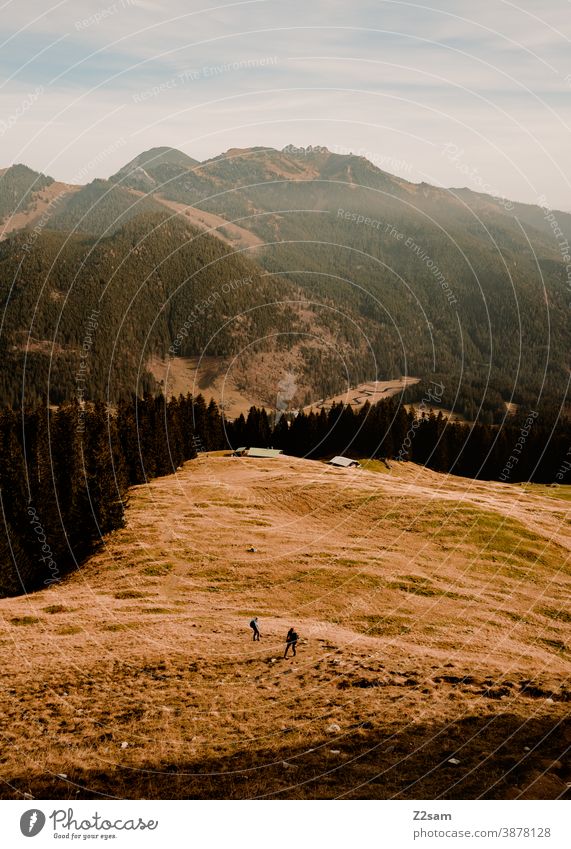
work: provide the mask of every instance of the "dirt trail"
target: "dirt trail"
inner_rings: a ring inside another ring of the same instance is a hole
[[[1,643],[3,648],[1,777],[6,781],[4,795],[61,796],[242,796],[281,795],[307,797],[350,794],[367,797],[564,796],[569,772],[570,631],[569,502],[545,488],[532,489],[446,478],[409,464],[394,464],[391,472],[337,470],[316,462],[286,457],[268,461],[203,455],[174,475],[133,489],[126,528],[110,535],[99,553],[61,584],[29,597],[0,600]],[[292,624],[302,637],[295,660],[283,660],[284,636]],[[253,644],[247,622],[258,614],[263,640]]]

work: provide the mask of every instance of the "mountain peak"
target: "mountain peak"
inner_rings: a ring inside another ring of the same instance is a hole
[[[138,169],[144,169],[145,172],[152,174],[155,170],[165,166],[178,168],[183,171],[193,169],[199,162],[178,149],[164,146],[152,148],[139,154],[120,169],[110,180],[119,180],[130,174]]]

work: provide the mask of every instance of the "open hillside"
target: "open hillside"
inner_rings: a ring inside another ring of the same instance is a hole
[[[441,476],[413,464],[369,462],[364,470],[338,470],[317,462],[283,456],[271,461],[233,458],[219,454],[201,455],[172,475],[132,489],[126,527],[109,535],[96,555],[70,577],[33,596],[0,600],[0,620],[3,654],[1,794],[5,797],[62,798],[109,797],[476,798],[561,798],[569,796],[571,727],[569,720],[571,641],[569,609],[571,593],[569,488],[495,484]],[[301,636],[296,658],[283,659],[284,636],[292,624]],[[261,642],[253,642],[248,624],[253,615],[260,616]]]

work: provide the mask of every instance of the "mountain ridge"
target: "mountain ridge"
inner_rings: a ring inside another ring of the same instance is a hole
[[[230,150],[202,163],[173,148],[161,147],[144,151],[106,180],[96,180],[72,191],[35,220],[29,240],[50,230],[81,234],[96,240],[119,231],[131,221],[140,221],[139,237],[144,238],[146,215],[163,214],[189,222],[254,261],[262,273],[285,281],[321,310],[337,309],[346,324],[354,324],[353,345],[371,347],[371,361],[367,371],[364,360],[348,378],[339,362],[329,389],[316,387],[316,397],[337,393],[366,379],[394,379],[404,374],[437,380],[447,386],[445,405],[472,420],[481,408],[487,419],[500,420],[513,403],[532,406],[548,398],[551,406],[565,405],[569,371],[567,359],[568,243],[571,233],[571,215],[537,206],[513,203],[466,189],[452,190],[410,182],[381,169],[362,156],[336,153],[321,147],[299,148],[289,145],[280,150],[262,147]],[[20,180],[16,194],[4,195],[3,205],[12,217],[37,204],[36,180],[40,186],[51,179],[22,170],[11,174],[0,177],[0,201],[5,178]],[[292,317],[291,332],[303,326]],[[315,354],[307,352],[305,370]]]

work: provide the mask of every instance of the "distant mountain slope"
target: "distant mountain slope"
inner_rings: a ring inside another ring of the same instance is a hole
[[[304,301],[295,285],[268,275],[246,257],[232,252],[220,240],[191,228],[180,216],[161,215],[137,216],[112,235],[96,240],[82,235],[43,231],[31,246],[25,232],[0,243],[0,287],[3,322],[0,337],[0,351],[5,367],[0,376],[0,398],[15,404],[23,392],[27,403],[46,395],[55,403],[78,394],[88,397],[116,399],[120,394],[158,388],[146,365],[151,357],[201,355],[230,358],[240,380],[258,380],[263,400],[274,401],[284,369],[295,369],[298,376],[298,403],[305,403],[314,392],[328,393],[337,384],[334,365],[339,357],[353,369],[366,370],[367,347],[354,338],[354,329],[333,310],[315,310]]]
[[[4,220],[16,211],[22,211],[34,203],[34,196],[54,182],[52,178],[36,172],[21,163],[6,169],[0,174],[0,220]]]
[[[556,248],[556,254],[561,257],[561,241],[554,232],[558,225],[561,229],[564,239],[571,239],[571,214],[560,210],[552,211],[545,206],[527,204],[503,200],[465,188],[449,190],[472,210],[480,215],[485,219],[491,216],[504,216],[514,222],[519,221],[527,227],[531,227],[535,231],[540,232],[547,238],[546,243],[551,249]],[[543,202],[543,198],[538,198],[538,203]]]
[[[263,238],[268,245],[255,256],[269,270],[289,277],[312,298],[331,297],[340,308],[375,322],[381,343],[374,348],[382,376],[390,378],[402,373],[430,375],[446,385],[447,402],[473,419],[482,401],[487,416],[500,415],[510,401],[533,406],[539,397],[556,405],[563,401],[568,379],[568,283],[564,250],[545,209],[506,202],[472,193],[413,184],[382,171],[361,157],[338,155],[322,149],[303,151],[288,147],[282,151],[255,149],[234,151],[197,166],[180,179],[161,187],[161,193],[229,218]],[[563,233],[571,232],[571,215],[554,213]]]
[[[167,147],[157,147],[144,152],[133,159],[111,178],[113,182],[142,191],[149,191],[160,190],[161,186],[175,180],[199,164],[198,161],[175,149]]]
[[[68,198],[52,216],[49,227],[106,236],[140,214],[162,209],[214,234],[279,278],[323,313],[321,320],[330,325],[335,311],[356,354],[350,358],[351,375],[339,357],[332,369],[328,388],[316,395],[335,394],[364,380],[391,379],[407,374],[432,379],[444,386],[443,405],[473,420],[481,408],[487,421],[500,420],[512,403],[532,407],[546,403],[553,409],[565,404],[569,375],[568,305],[570,288],[565,240],[571,237],[571,215],[525,204],[517,204],[464,189],[446,189],[409,182],[381,170],[361,156],[335,154],[322,147],[302,149],[289,146],[280,151],[266,148],[233,149],[202,164],[174,148],[156,148],[142,153],[106,181],[96,181]],[[323,373],[314,347],[303,357]],[[295,332],[304,327],[296,316],[288,330]],[[198,356],[202,351],[186,349],[187,356]],[[416,389],[419,400],[427,383]]]
[[[128,189],[98,178],[69,197],[66,203],[57,209],[49,222],[50,229],[84,233],[101,236],[109,234],[121,228],[125,223],[138,215],[162,211],[161,205],[151,197],[137,196]]]
[[[65,183],[55,182],[52,178],[36,172],[24,165],[16,165],[0,171],[0,240],[4,239],[12,232],[35,226],[39,221],[52,217],[54,210],[66,202],[69,196],[79,188]]]

